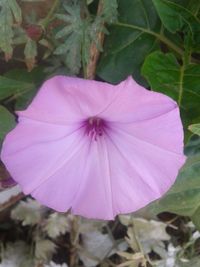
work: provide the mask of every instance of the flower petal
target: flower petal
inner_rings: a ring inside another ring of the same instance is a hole
[[[173,183],[177,175],[179,169],[185,161],[183,154],[183,131],[177,104],[171,99],[161,94],[146,90],[133,81],[131,77],[116,86],[105,83],[61,76],[56,76],[43,84],[42,88],[26,111],[19,112],[19,123],[15,129],[8,134],[4,142],[1,157],[14,179],[19,183],[26,194],[30,194],[44,204],[58,211],[65,211],[71,208],[73,213],[82,215],[90,218],[113,219],[117,214],[132,212],[146,205],[166,192]]]
[[[26,194],[30,193],[42,183],[60,169],[76,154],[77,154],[84,143],[83,138],[84,133],[82,128],[80,125],[74,124],[66,126],[59,125],[55,126],[47,123],[38,122],[23,118],[14,130],[8,134],[4,142],[1,154],[1,159],[7,167],[11,175],[21,186]]]
[[[164,113],[163,109],[163,114],[153,118],[134,122],[131,123],[117,122],[118,123],[112,122],[109,123],[110,128],[118,129],[143,141],[159,147],[182,155],[183,153],[184,142],[183,141],[184,137],[183,132],[183,127],[180,119],[180,115],[178,106],[168,112]]]
[[[108,153],[106,145],[105,138],[103,137],[96,141],[91,141],[89,148],[89,152],[84,171],[82,175],[82,180],[81,185],[77,193],[73,203],[72,210],[74,214],[82,215],[89,218],[94,218],[99,219],[110,220],[114,218],[113,212],[112,201],[112,193],[110,171]]]
[[[42,204],[47,206],[60,212],[65,212],[71,208],[73,204],[83,178],[83,172],[85,171],[85,167],[88,156],[88,144],[86,141],[83,146],[59,169],[51,176],[42,183],[35,189],[30,194]],[[76,166],[78,162],[78,167]]]
[[[133,80],[131,76],[124,81],[117,85],[118,92],[113,100],[107,108],[97,115],[108,121],[115,122],[131,123],[151,119],[161,115],[174,109],[177,105],[175,101],[165,95],[147,90],[138,84]]]
[[[132,212],[143,207],[164,194],[174,182],[180,168],[185,163],[185,157],[181,154],[169,151],[152,144],[145,142],[144,141],[116,128],[111,128],[107,133],[108,139],[107,139],[110,162],[111,175],[113,192],[114,214],[125,213]]]
[[[44,83],[30,105],[26,111],[19,111],[18,115],[34,119],[35,120],[50,122],[56,124],[64,124],[69,122],[82,121],[89,117],[99,116],[108,121],[121,121],[128,122],[139,121],[152,118],[161,115],[166,112],[172,110],[176,105],[175,101],[164,95],[159,93],[148,91],[134,81],[131,76],[124,81],[117,85],[112,85],[105,82],[100,82],[71,77],[59,76],[55,76]]]
[[[69,122],[73,122],[83,120],[89,117],[94,116],[109,106],[115,96],[118,92],[118,86],[114,86],[110,84],[103,82],[92,81],[79,78],[68,77],[62,76],[55,76],[44,83],[36,96],[33,100],[31,104],[26,111],[19,111],[18,115],[30,118],[36,120],[50,122],[56,124],[65,124]]]

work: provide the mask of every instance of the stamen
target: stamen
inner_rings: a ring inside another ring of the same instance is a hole
[[[87,135],[93,140],[97,141],[98,137],[101,137],[103,134],[104,122],[101,118],[95,117],[91,117],[87,120],[86,131]]]

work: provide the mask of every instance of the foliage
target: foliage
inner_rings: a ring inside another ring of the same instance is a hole
[[[58,237],[59,235],[64,234],[68,231],[69,233],[70,229],[70,226],[68,220],[66,220],[66,216],[56,213],[52,213],[54,214],[51,214],[46,222],[44,229],[47,233],[49,237],[54,238]]]
[[[117,83],[131,74],[140,82],[144,82],[140,74],[140,68],[146,56],[157,47],[156,40],[157,40],[156,35],[160,30],[161,26],[159,19],[156,13],[151,0],[145,1],[128,0],[124,1],[118,1],[119,5],[119,13],[118,22],[111,26],[109,35],[106,41],[103,55],[99,64],[97,74],[103,79],[112,83]]]
[[[178,229],[176,224],[140,218],[135,215],[121,215],[114,223],[108,224],[107,222],[83,219],[70,214],[60,214],[43,207],[33,199],[29,198],[25,201],[21,202],[15,207],[13,207],[11,213],[13,220],[5,229],[5,235],[8,239],[6,245],[2,244],[1,256],[2,262],[0,266],[5,267],[18,267],[27,266],[34,267],[41,263],[46,267],[67,267],[75,258],[78,266],[94,267],[93,266],[122,266],[134,266],[139,267],[142,263],[145,267],[149,260],[153,266],[181,267],[185,263],[192,258],[195,263],[196,252],[194,251],[195,243],[200,237],[200,233],[196,230],[191,222],[181,221],[182,226],[186,227],[188,236],[187,241],[183,246],[177,239],[173,241],[174,236],[169,235],[165,229]],[[63,247],[69,257],[64,263],[59,257]],[[9,240],[10,232],[16,231],[16,226],[19,230],[16,234],[17,241]],[[80,259],[84,265],[78,265]],[[157,256],[152,258],[152,253]],[[19,218],[22,223],[19,226]],[[21,235],[25,231],[27,235]],[[22,214],[17,217],[16,214]],[[57,228],[55,231],[55,223]]]
[[[0,140],[4,140],[3,139],[7,133],[8,132],[13,128],[14,128],[15,124],[15,119],[13,115],[4,107],[0,105]]]
[[[54,52],[57,55],[64,55],[66,64],[72,74],[76,74],[80,73],[81,63],[82,62],[84,68],[86,66],[89,60],[89,55],[91,44],[95,43],[98,48],[101,49],[100,44],[96,41],[97,35],[99,31],[105,31],[103,24],[104,22],[111,23],[116,20],[117,14],[117,2],[114,0],[110,1],[103,1],[103,7],[102,12],[95,17],[89,15],[87,7],[83,7],[81,1],[75,3],[71,6],[64,3],[63,7],[65,14],[56,14],[56,18],[64,22],[65,25],[56,33],[55,38],[57,39],[61,39],[61,43],[59,44]]]
[[[178,102],[181,109],[181,114],[184,122],[186,123],[186,128],[189,122],[190,123],[199,119],[200,115],[200,94],[198,81],[200,80],[200,65],[192,63],[185,65],[184,62],[181,66],[178,62],[174,54],[170,53],[164,53],[157,51],[147,56],[144,64],[142,70],[143,75],[146,77],[153,90],[164,93],[168,95]],[[154,75],[155,72],[158,75]]]
[[[14,35],[14,28],[15,24],[20,24],[22,20],[21,10],[16,0],[1,0],[0,3],[0,26],[1,24],[0,31],[0,48],[5,54],[5,59],[8,60],[12,57],[13,51],[13,47],[12,47]]]
[[[22,221],[22,225],[24,226],[29,225],[34,225],[40,222],[42,213],[41,212],[41,206],[37,201],[30,199],[29,199],[25,202],[26,201],[21,201],[16,208],[12,210],[11,217],[12,218],[15,220],[17,220]]]
[[[195,134],[199,135],[200,137],[200,124],[199,123],[197,124],[193,124],[189,126],[189,130]]]

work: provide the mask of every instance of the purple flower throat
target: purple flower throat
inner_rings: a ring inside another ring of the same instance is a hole
[[[105,121],[98,117],[90,117],[85,121],[86,133],[91,139],[97,141],[99,137],[100,137],[104,134],[104,130],[106,126],[106,125]]]

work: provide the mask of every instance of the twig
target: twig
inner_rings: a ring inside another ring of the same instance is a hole
[[[44,30],[47,26],[48,26],[51,20],[53,15],[54,15],[55,10],[56,10],[58,5],[60,1],[61,0],[55,0],[52,6],[47,15],[44,19],[43,18],[39,24],[43,27]]]
[[[79,241],[79,224],[80,218],[79,216],[75,216],[72,222],[71,227],[72,227],[70,235],[71,246],[70,253],[70,267],[76,267],[77,265],[77,249]]]
[[[6,209],[9,208],[14,205],[25,196],[24,195],[23,193],[19,193],[18,195],[12,197],[6,202],[0,205],[0,212],[1,212]]]
[[[90,57],[89,62],[86,67],[85,76],[85,78],[90,79],[94,79],[95,77],[97,62],[99,58],[100,54],[100,52],[96,45],[97,43],[101,46],[103,45],[104,39],[104,33],[101,31],[100,30],[97,34],[96,38],[96,42],[94,42],[91,44],[90,53]],[[101,14],[103,9],[103,1],[101,0],[99,0],[98,8],[97,12],[97,16]]]
[[[141,252],[143,254],[146,261],[146,266],[148,261],[153,267],[153,264],[150,258],[149,259],[149,255],[145,253],[138,237],[137,233],[135,229],[135,226],[133,214],[131,214],[131,223],[132,227],[131,227],[133,235],[135,239],[136,245],[138,252]]]

